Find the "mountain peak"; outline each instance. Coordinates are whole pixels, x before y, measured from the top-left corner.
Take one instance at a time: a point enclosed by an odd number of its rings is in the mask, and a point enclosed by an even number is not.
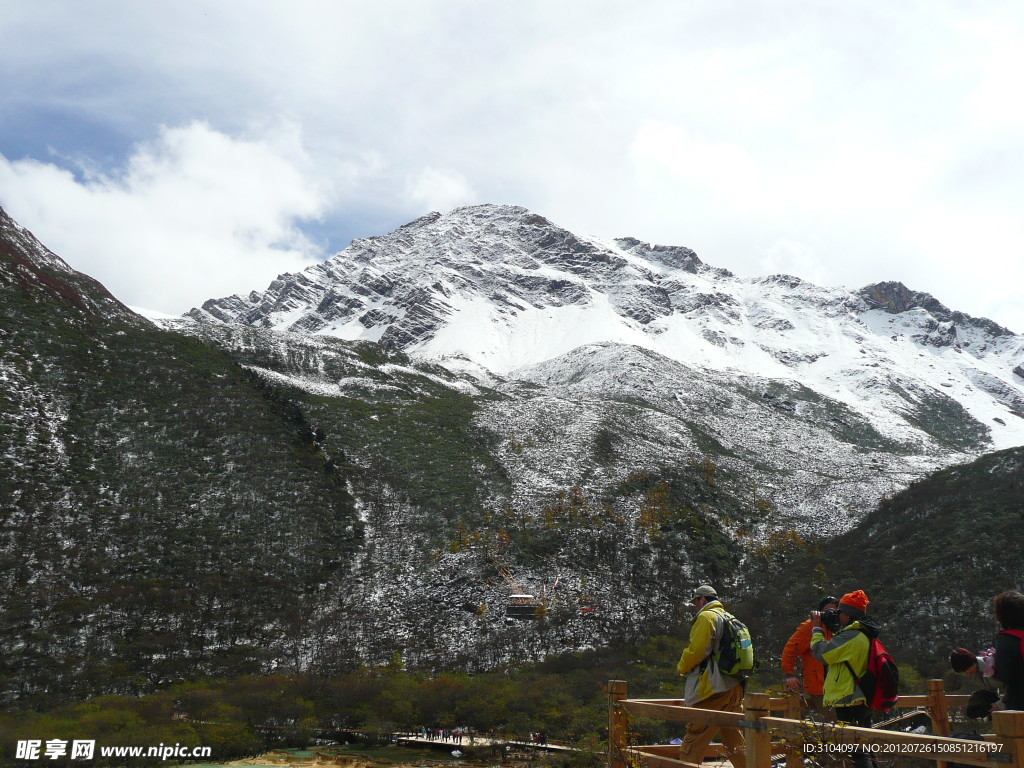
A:
[[[615,243],[626,252],[633,254],[671,268],[684,270],[696,275],[704,265],[692,249],[681,246],[671,246],[647,243],[634,237],[616,238]]]
[[[899,281],[888,281],[868,285],[858,291],[858,295],[866,301],[869,307],[882,310],[890,314],[899,314],[917,309],[924,309],[939,322],[953,323],[975,327],[993,336],[1015,336],[1012,331],[986,318],[975,318],[965,313],[950,310],[929,293],[912,290]]]
[[[674,361],[724,373],[800,381],[821,394],[853,404],[883,429],[907,403],[901,392],[915,402],[933,397],[945,407],[965,407],[975,416],[979,434],[998,429],[997,445],[1016,444],[1024,435],[1024,424],[1016,414],[1024,394],[1014,373],[1024,351],[1020,338],[993,323],[949,310],[929,294],[913,291],[898,282],[876,283],[856,292],[818,286],[788,274],[744,279],[704,263],[691,248],[648,243],[633,236],[610,241],[576,234],[521,206],[485,204],[425,215],[388,234],[357,241],[327,261],[298,274],[281,276],[262,292],[210,301],[189,314],[200,321],[234,323],[355,340],[366,340],[458,368],[484,369],[503,377],[586,345],[607,343],[647,349]],[[901,424],[894,430],[903,440],[910,432]]]
[[[4,256],[16,263],[35,272],[42,269],[70,274],[74,274],[74,270],[62,259],[40,243],[29,230],[19,224],[0,206],[0,247],[2,247]]]
[[[948,314],[949,310],[929,294],[910,290],[903,283],[896,281],[874,283],[859,290],[859,295],[865,299],[871,307],[881,309],[892,314],[897,314],[917,308],[922,308],[930,311],[937,310],[941,313]]]
[[[547,220],[523,206],[508,204],[483,203],[467,206],[463,206],[453,209],[449,215],[453,217],[458,217],[509,218],[536,217],[546,222]]]

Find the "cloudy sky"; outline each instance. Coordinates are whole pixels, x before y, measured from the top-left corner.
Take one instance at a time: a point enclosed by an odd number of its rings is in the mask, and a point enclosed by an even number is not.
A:
[[[1024,5],[1018,1],[843,3],[826,0],[289,0],[90,0],[0,0],[0,205],[78,270],[94,275],[127,304],[178,314],[211,297],[264,288],[273,277],[330,256],[356,237],[380,234],[431,210],[484,202],[521,204],[582,235],[621,236],[695,248],[704,261],[747,276],[786,272],[822,284],[852,287],[890,279],[933,294],[948,306],[1024,331],[1024,98]]]

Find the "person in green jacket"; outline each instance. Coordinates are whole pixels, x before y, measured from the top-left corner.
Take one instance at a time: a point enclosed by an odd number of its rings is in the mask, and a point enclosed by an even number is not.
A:
[[[834,707],[838,721],[861,727],[871,727],[871,712],[864,695],[857,682],[866,673],[871,638],[877,636],[878,629],[865,614],[870,599],[861,589],[842,596],[839,603],[834,634],[830,640],[826,640],[824,624],[830,617],[817,610],[811,613],[811,649],[815,658],[827,665],[823,694],[823,705]],[[870,753],[857,750],[851,754],[855,768],[870,768],[872,761]]]
[[[723,634],[726,612],[713,586],[699,586],[690,602],[699,610],[691,626],[688,644],[677,665],[677,673],[686,677],[684,699],[686,706],[728,712],[742,712],[745,680],[721,672],[715,659],[715,654]],[[690,722],[680,748],[680,760],[698,765],[718,728]],[[720,728],[721,738],[728,760],[737,768],[746,768],[745,743],[742,731],[735,728]]]

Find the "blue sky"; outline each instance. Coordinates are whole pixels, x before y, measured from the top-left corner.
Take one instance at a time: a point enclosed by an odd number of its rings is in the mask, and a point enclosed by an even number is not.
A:
[[[482,202],[522,204],[583,235],[626,236],[695,248],[706,262],[749,276],[785,272],[822,284],[854,287],[889,279],[932,293],[949,306],[1024,331],[1024,172],[1024,105],[1018,97],[1024,65],[1024,12],[1019,3],[905,2],[896,7],[814,1],[528,0],[510,4],[477,0],[191,1],[168,2],[0,0],[0,205],[76,268],[97,277],[127,304],[178,314],[210,297],[262,289],[274,276],[326,258],[355,238],[383,233],[426,212]]]

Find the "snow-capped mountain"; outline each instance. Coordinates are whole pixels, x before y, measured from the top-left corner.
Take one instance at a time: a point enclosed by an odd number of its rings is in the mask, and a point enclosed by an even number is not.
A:
[[[575,235],[520,207],[484,205],[427,215],[384,236],[358,240],[329,260],[297,274],[282,275],[264,291],[209,301],[188,313],[193,319],[373,341],[452,368],[491,373],[512,380],[536,381],[536,365],[545,364],[545,384],[571,383],[577,376],[568,356],[561,366],[550,362],[588,344],[619,344],[643,348],[689,368],[699,377],[748,377],[797,384],[850,409],[888,439],[927,450],[934,441],[921,429],[921,407],[963,409],[980,430],[969,449],[1024,445],[1024,338],[990,321],[951,311],[932,297],[885,281],[856,291],[817,286],[787,275],[745,279],[703,263],[691,249],[648,244],[633,238],[606,241]]]
[[[905,517],[920,516],[919,478],[1016,439],[1020,428],[1020,337],[890,283],[850,293],[779,277],[747,281],[705,265],[688,249],[578,238],[521,209],[484,206],[427,217],[385,237],[359,242],[321,267],[279,279],[267,293],[209,303],[186,318],[148,322],[129,311],[95,281],[73,270],[0,212],[0,503],[4,516],[0,651],[22,687],[0,696],[73,691],[134,692],[184,677],[386,663],[398,649],[411,667],[478,669],[658,633],[675,620],[680,585],[713,582],[750,605],[822,578],[817,553],[841,530],[858,542]],[[951,623],[989,594],[992,559],[928,546],[890,596],[914,604],[937,592],[919,580],[940,559],[974,581],[962,599],[938,612]],[[523,623],[508,610],[511,590],[537,596],[536,622]],[[1008,509],[1020,487],[1015,468],[1003,481],[989,506]],[[945,509],[928,524],[942,542],[977,538],[950,531]],[[1013,450],[987,456],[970,475],[983,484],[995,460],[1020,462]],[[906,503],[877,505],[910,485]],[[929,494],[943,496],[951,486],[942,479]],[[108,659],[128,672],[110,679]],[[880,577],[857,571],[861,587]]]

